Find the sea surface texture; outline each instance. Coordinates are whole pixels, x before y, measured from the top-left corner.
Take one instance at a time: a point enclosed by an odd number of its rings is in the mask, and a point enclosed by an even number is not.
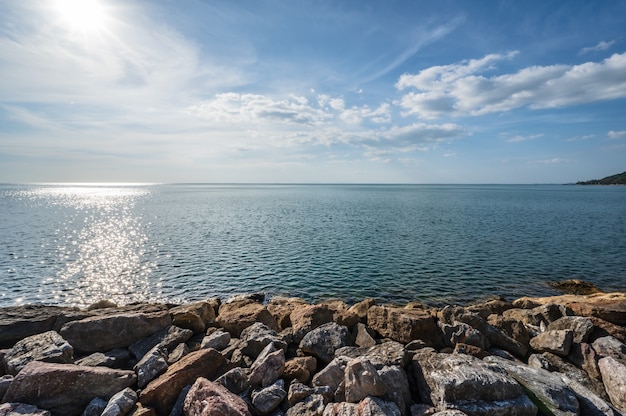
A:
[[[546,282],[574,278],[589,280],[605,290],[626,290],[626,187],[542,185],[538,186],[368,185],[0,185],[0,306],[36,303],[84,306],[105,298],[123,304],[139,301],[182,302],[251,292],[302,297],[312,302],[336,297],[351,302],[371,296],[382,302],[420,301],[432,304],[475,301],[495,294],[507,297],[556,294]]]

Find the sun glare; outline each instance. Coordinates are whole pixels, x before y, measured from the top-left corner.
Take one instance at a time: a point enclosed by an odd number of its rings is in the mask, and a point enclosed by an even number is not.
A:
[[[56,0],[56,8],[64,24],[69,30],[85,34],[99,32],[104,28],[106,20],[106,12],[102,4],[99,0]]]

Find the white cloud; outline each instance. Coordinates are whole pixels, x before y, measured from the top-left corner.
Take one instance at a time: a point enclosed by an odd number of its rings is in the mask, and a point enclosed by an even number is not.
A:
[[[626,138],[626,130],[620,131],[616,131],[610,130],[607,135],[611,139],[615,139]]]
[[[542,134],[537,134],[533,135],[529,135],[525,136],[518,135],[510,138],[506,140],[508,143],[517,143],[530,140],[533,140],[545,136]]]
[[[594,52],[598,52],[607,50],[616,42],[613,40],[611,41],[601,41],[596,45],[595,46],[582,48],[579,53],[580,55],[589,53]]]
[[[465,116],[509,111],[517,108],[528,107],[532,109],[553,108],[626,97],[626,53],[613,55],[600,62],[589,62],[578,65],[533,66],[522,69],[515,73],[486,77],[480,73],[493,68],[495,62],[514,57],[517,52],[511,52],[505,55],[488,55],[481,59],[467,61],[457,64],[431,67],[412,75],[408,74],[401,76],[396,86],[400,91],[411,88],[417,90],[404,95],[397,103],[405,109],[404,115],[413,114],[425,119],[434,119],[444,115]]]
[[[555,165],[566,164],[575,162],[575,160],[562,158],[552,158],[550,159],[545,159],[537,160],[530,162],[533,164],[538,164]]]

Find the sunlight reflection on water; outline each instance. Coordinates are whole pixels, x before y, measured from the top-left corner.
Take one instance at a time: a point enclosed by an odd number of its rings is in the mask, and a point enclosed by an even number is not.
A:
[[[50,247],[55,251],[59,263],[64,265],[56,274],[45,279],[43,284],[51,289],[53,302],[85,306],[97,299],[108,299],[121,304],[144,300],[155,295],[154,289],[150,289],[150,275],[155,267],[154,263],[145,259],[145,249],[148,239],[142,218],[133,210],[137,200],[149,194],[150,188],[102,186],[55,186],[29,190],[30,195],[24,195],[36,200],[40,198],[50,204],[60,207],[65,212],[65,221],[55,230],[54,247]]]

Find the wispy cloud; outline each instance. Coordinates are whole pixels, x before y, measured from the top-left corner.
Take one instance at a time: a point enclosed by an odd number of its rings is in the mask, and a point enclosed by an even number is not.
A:
[[[493,54],[477,60],[465,61],[457,64],[427,68],[416,74],[404,74],[395,86],[400,90],[414,89],[418,91],[408,93],[397,103],[405,109],[405,115],[412,114],[425,119],[434,119],[445,115],[460,116],[473,116],[508,111],[523,107],[534,109],[553,108],[626,97],[626,53],[613,55],[600,62],[589,62],[578,65],[535,66],[524,68],[515,73],[487,77],[480,74],[485,71],[494,68],[495,62],[505,59],[512,59],[517,52],[511,52],[504,55]]]
[[[595,46],[582,48],[579,52],[579,55],[587,54],[588,53],[604,51],[609,49],[615,42],[616,41],[612,40],[610,41],[601,41],[596,45]]]
[[[614,131],[612,130],[607,133],[607,134],[610,139],[617,139],[626,138],[626,130],[618,131]]]
[[[533,135],[526,135],[528,136],[517,135],[506,140],[506,142],[511,143],[517,143],[526,141],[533,140],[540,138],[544,136],[544,134],[535,134]]]
[[[534,164],[553,165],[567,164],[571,163],[575,163],[576,161],[572,159],[561,158],[555,157],[556,158],[547,159],[543,159],[531,161],[530,163]]]

